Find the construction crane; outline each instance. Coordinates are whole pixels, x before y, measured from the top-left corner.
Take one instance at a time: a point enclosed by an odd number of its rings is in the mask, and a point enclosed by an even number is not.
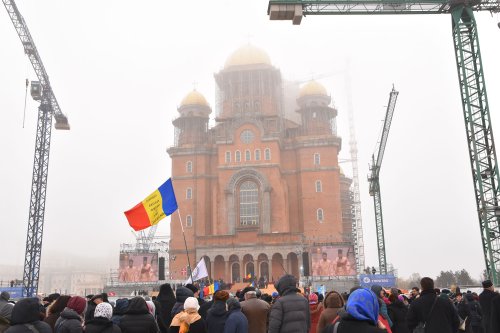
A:
[[[374,199],[374,205],[376,228],[379,265],[379,270],[380,274],[387,274],[387,267],[384,232],[381,195],[379,178],[380,170],[391,125],[397,99],[399,92],[394,89],[394,86],[390,93],[380,140],[377,143],[375,152],[372,156],[372,163],[370,166],[370,175],[368,176],[369,186],[369,193]]]
[[[25,53],[28,57],[39,80],[31,82],[31,96],[40,103],[38,110],[38,118],[35,149],[32,180],[26,248],[23,276],[23,297],[30,297],[36,296],[38,287],[45,209],[49,158],[51,137],[52,116],[55,120],[55,129],[69,130],[70,128],[67,117],[62,113],[49,81],[49,77],[45,69],[40,56],[25,21],[13,0],[2,0],[5,7],[24,48]]]
[[[271,20],[290,20],[296,25],[300,24],[303,16],[312,15],[371,15],[394,14],[451,14],[454,46],[469,152],[485,263],[488,275],[496,286],[500,284],[500,227],[500,209],[499,205],[500,179],[486,90],[484,74],[479,45],[477,28],[473,12],[478,11],[500,12],[500,2],[496,0],[450,0],[421,0],[417,1],[397,0],[318,0],[314,1],[302,0],[270,0],[268,6],[268,14]]]

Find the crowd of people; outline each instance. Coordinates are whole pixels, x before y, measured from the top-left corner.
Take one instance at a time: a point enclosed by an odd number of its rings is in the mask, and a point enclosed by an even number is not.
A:
[[[496,333],[500,332],[500,297],[489,280],[483,282],[483,291],[479,294],[468,292],[461,293],[459,288],[452,290],[435,288],[433,279],[426,277],[421,279],[419,287],[414,287],[408,296],[395,287],[388,290],[376,285],[369,288],[353,287],[348,294],[331,291],[324,294],[301,292],[295,276],[285,274],[275,285],[277,291],[271,295],[263,294],[256,288],[249,286],[233,295],[225,290],[217,290],[210,300],[200,298],[199,288],[192,284],[179,287],[174,291],[169,283],[161,285],[158,296],[151,299],[147,297],[120,298],[112,303],[105,293],[86,297],[51,294],[40,302],[38,298],[25,298],[14,303],[7,292],[0,293],[0,333],[308,333]]]

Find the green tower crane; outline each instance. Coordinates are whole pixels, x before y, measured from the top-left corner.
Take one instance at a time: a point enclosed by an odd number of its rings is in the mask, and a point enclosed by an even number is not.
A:
[[[386,145],[398,95],[400,93],[393,88],[390,93],[380,140],[377,143],[375,151],[377,155],[373,154],[372,157],[372,163],[370,166],[370,174],[368,178],[369,182],[369,193],[374,199],[374,205],[376,228],[379,265],[379,270],[380,274],[387,274],[387,267],[384,232],[381,195],[379,177],[381,167]]]
[[[269,0],[268,13],[271,20],[292,20],[294,24],[299,25],[303,16],[312,15],[372,15],[395,14],[451,14],[454,45],[469,152],[473,180],[485,262],[488,275],[496,285],[500,285],[500,209],[499,205],[500,179],[486,90],[477,29],[473,11],[481,11],[500,12],[500,2],[496,0],[423,0],[416,1],[396,0],[318,0],[314,1],[302,0]]]

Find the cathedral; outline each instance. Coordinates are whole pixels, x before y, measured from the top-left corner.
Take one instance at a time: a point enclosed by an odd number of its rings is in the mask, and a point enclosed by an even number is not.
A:
[[[333,268],[326,274],[354,275],[356,267],[346,268],[346,262],[355,262],[352,243],[352,195],[350,191],[351,180],[341,172],[338,157],[343,142],[336,132],[336,120],[337,112],[325,87],[315,81],[307,82],[299,88],[283,80],[280,70],[273,66],[267,52],[247,44],[231,54],[220,71],[214,75],[216,84],[216,100],[215,125],[209,126],[212,109],[202,94],[195,90],[187,94],[178,107],[178,116],[173,122],[175,129],[175,143],[167,151],[172,160],[172,178],[180,214],[172,214],[169,268],[172,280],[186,280],[188,265],[181,225],[184,230],[192,268],[201,258],[205,259],[211,279],[222,279],[228,282],[239,282],[249,277],[264,278],[272,282],[285,273],[299,277],[317,275],[317,267],[328,265]],[[334,250],[334,257],[324,249]]]

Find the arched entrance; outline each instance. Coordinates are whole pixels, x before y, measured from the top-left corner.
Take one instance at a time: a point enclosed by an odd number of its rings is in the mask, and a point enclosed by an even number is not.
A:
[[[226,281],[227,281],[228,278],[226,274],[229,272],[225,272],[225,262],[223,256],[219,255],[217,255],[214,260],[214,271],[215,271],[211,277],[213,278],[211,279],[222,279]]]
[[[246,279],[250,279],[255,277],[255,268],[253,262],[247,262],[245,269],[245,277]]]
[[[231,279],[233,283],[236,282],[240,282],[240,265],[238,262],[234,262],[231,266]]]

